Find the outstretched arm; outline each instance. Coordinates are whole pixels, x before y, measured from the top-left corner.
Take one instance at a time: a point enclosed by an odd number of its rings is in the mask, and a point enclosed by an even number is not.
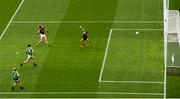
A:
[[[86,31],[85,30],[80,24],[80,28],[82,31]]]

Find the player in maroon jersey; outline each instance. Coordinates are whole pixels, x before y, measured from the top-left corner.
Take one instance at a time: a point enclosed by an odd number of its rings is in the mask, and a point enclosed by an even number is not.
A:
[[[80,28],[82,31],[83,32],[81,41],[80,42],[80,47],[83,47],[81,48],[85,47],[85,43],[84,45],[85,41],[87,41],[89,42],[89,46],[93,46],[90,44],[92,44],[90,39],[88,39],[88,34],[86,30],[81,26],[80,27]]]
[[[48,43],[47,38],[45,34],[47,32],[49,32],[42,26],[44,25],[39,25],[38,32],[39,36],[40,34],[40,39],[37,44],[37,46],[44,40],[46,45],[49,46]]]

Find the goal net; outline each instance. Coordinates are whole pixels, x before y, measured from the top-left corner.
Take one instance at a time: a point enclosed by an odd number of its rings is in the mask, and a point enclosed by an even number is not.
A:
[[[179,30],[180,26],[180,18],[179,11],[177,10],[167,10],[168,15],[168,19],[167,22],[168,20],[167,25],[167,42],[179,42],[179,46],[180,44],[180,28]]]

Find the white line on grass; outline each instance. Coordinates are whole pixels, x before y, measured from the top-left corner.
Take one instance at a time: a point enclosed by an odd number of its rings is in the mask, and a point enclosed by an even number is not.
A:
[[[23,94],[21,95],[35,94],[43,95],[44,93],[44,95],[51,94],[107,94],[114,95],[112,94],[117,95],[121,95],[119,94],[126,95],[124,94],[129,95],[156,95],[160,96],[164,94],[162,93],[138,93],[124,92],[1,92],[0,94],[3,95],[1,94],[6,95],[13,95],[13,94],[17,95],[18,93],[18,95]]]
[[[180,68],[180,66],[168,66],[166,67],[175,68]]]
[[[127,29],[129,28],[122,29],[118,29],[115,28],[111,30],[117,30],[121,31],[126,30],[126,31],[129,30],[127,31],[138,30],[136,31],[140,30],[151,31],[163,31],[165,29],[141,29],[143,28],[137,29]]]
[[[104,69],[105,64],[108,51],[110,41],[112,33],[112,29],[110,29],[109,35],[107,43],[105,52],[103,61],[101,71],[100,70],[99,82],[101,82],[102,76]]]
[[[17,24],[35,24],[33,23],[42,24],[53,24],[68,23],[145,23],[149,24],[154,23],[163,23],[163,21],[12,21],[12,23]]]
[[[179,43],[179,41],[164,41],[168,43],[168,42],[173,43]]]
[[[7,30],[12,21],[19,10],[22,5],[24,1],[25,0],[22,0],[20,4],[11,18],[3,32],[0,37],[1,40],[3,36]]]
[[[99,82],[110,83],[133,83],[146,84],[144,83],[151,84],[164,84],[164,82],[162,82],[156,81],[158,82],[154,81],[109,81],[103,80]]]
[[[24,1],[25,0],[22,0],[15,12],[11,18],[3,32],[0,37],[0,41],[7,30],[11,23],[14,18],[21,7]]]

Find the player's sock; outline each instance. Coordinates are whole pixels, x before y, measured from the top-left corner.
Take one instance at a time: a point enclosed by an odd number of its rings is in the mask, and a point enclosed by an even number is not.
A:
[[[20,66],[22,67],[23,65],[21,62]]]
[[[82,47],[85,47],[85,44],[82,44]]]
[[[12,90],[14,90],[14,86],[13,85]]]
[[[24,89],[21,85],[20,88],[20,89]]]

